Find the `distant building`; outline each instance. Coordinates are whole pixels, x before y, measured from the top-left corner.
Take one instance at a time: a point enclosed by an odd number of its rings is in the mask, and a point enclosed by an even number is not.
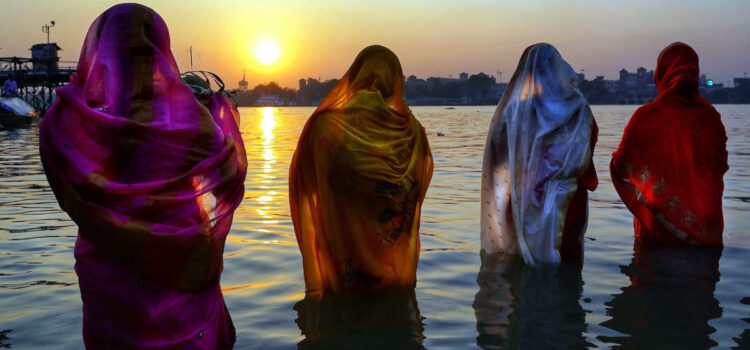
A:
[[[33,66],[33,71],[38,72],[53,72],[58,70],[59,59],[57,51],[63,50],[55,43],[34,44],[30,49],[32,54]]]
[[[296,93],[295,102],[304,105],[318,105],[327,95],[336,84],[337,84],[338,80],[334,79],[320,82],[318,79],[308,78],[299,80],[299,89]]]
[[[750,78],[746,77],[740,78],[738,77],[733,80],[734,85],[735,97],[735,102],[742,103],[750,103]]]
[[[427,87],[427,81],[423,79],[420,79],[413,75],[410,75],[406,80],[405,84],[407,88],[418,88],[422,89]]]
[[[636,82],[637,88],[642,89],[649,85],[654,84],[654,71],[648,71],[643,67],[638,67],[636,74]]]
[[[750,78],[746,77],[742,78],[737,77],[733,79],[734,86],[736,89],[740,89],[750,87]]]
[[[635,89],[637,84],[636,75],[627,71],[625,68],[620,70],[619,75],[618,86],[619,90],[623,91]]]
[[[255,102],[254,105],[257,106],[279,106],[284,105],[284,101],[277,95],[263,94],[261,94]]]
[[[579,90],[590,104],[607,103],[612,101],[612,99],[603,76],[598,76],[592,81],[585,80],[585,75],[579,72],[578,77],[579,80],[577,86]]]
[[[618,104],[643,104],[652,100],[659,95],[653,80],[654,74],[654,70],[648,70],[643,67],[639,67],[635,73],[630,73],[624,68],[619,71],[619,79],[617,82],[617,90],[615,93],[616,98],[614,102]]]
[[[485,73],[469,74],[462,71],[457,78],[447,77],[431,77],[423,79],[411,74],[404,79],[404,97],[409,105],[496,105],[507,88],[507,83],[497,83],[496,78]],[[578,88],[590,104],[644,104],[655,99],[659,94],[653,81],[654,71],[640,67],[632,73],[622,69],[618,80],[607,80],[601,75],[592,80],[587,80],[582,72],[578,74]],[[299,80],[299,90],[280,87],[277,83],[272,82],[239,92],[236,97],[241,106],[287,106],[296,105],[317,106],[337,83],[336,79],[324,81],[318,79],[308,78]],[[750,103],[750,77],[734,78],[734,88],[729,88],[701,74],[700,79],[700,94],[713,103]]]
[[[248,90],[248,83],[245,78],[245,72],[243,69],[243,76],[242,80],[239,83],[238,82],[240,91],[244,91],[243,92]]]
[[[449,83],[455,83],[460,81],[460,79],[453,78],[435,77],[431,77],[426,80],[426,81],[431,88],[437,88],[443,85],[445,85]]]
[[[450,77],[430,77],[425,80],[412,75],[408,76],[405,83],[405,98],[410,105],[489,105],[496,104],[504,91],[506,84],[497,84],[495,78],[483,73],[471,75],[462,71],[458,79]]]
[[[406,83],[412,84],[419,83],[425,83],[427,82],[423,79],[418,78],[414,75],[411,75],[406,78]]]
[[[618,81],[614,80],[606,80],[605,81],[604,76],[597,76],[597,79],[601,78],[601,79],[604,83],[605,88],[608,94],[612,95],[613,96],[616,94],[618,85]]]

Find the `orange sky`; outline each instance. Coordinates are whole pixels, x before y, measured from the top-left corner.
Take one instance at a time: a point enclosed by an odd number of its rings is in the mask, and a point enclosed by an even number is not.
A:
[[[188,46],[193,44],[195,68],[214,71],[223,77],[229,87],[236,87],[245,68],[250,87],[270,81],[296,88],[299,77],[339,78],[344,73],[360,49],[370,44],[382,44],[392,49],[399,56],[406,75],[414,74],[420,77],[457,75],[461,72],[475,73],[481,71],[491,74],[501,70],[503,82],[508,80],[524,47],[540,41],[552,43],[576,70],[584,69],[587,76],[603,75],[613,80],[621,67],[633,71],[641,65],[653,70],[658,52],[672,41],[683,41],[693,46],[701,57],[701,69],[710,77],[723,83],[750,70],[750,19],[750,1],[738,0],[714,2],[706,1],[626,1],[421,1],[258,1],[159,0],[141,2],[157,11],[166,20],[172,39],[172,49],[182,71],[189,68]],[[46,41],[40,27],[53,18],[57,23],[51,33],[51,39],[63,47],[62,60],[77,60],[82,41],[92,21],[116,1],[46,0],[3,0],[4,13],[0,26],[0,56],[30,56],[28,49],[32,44]],[[281,48],[281,59],[273,65],[261,65],[254,56],[254,48],[262,39],[276,42]]]

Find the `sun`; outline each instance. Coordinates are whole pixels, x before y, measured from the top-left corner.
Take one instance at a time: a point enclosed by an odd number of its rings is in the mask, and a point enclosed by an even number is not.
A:
[[[257,46],[255,50],[255,54],[259,62],[263,64],[268,65],[272,64],[277,61],[280,55],[280,51],[277,45],[269,41],[264,41]]]

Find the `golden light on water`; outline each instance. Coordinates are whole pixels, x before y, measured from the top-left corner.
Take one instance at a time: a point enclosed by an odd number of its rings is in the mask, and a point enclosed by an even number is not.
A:
[[[273,131],[277,125],[274,113],[274,107],[263,107],[261,110],[262,119],[261,120],[260,127],[263,132],[262,140],[263,148],[263,157],[266,161],[264,168],[266,173],[270,172],[270,165],[273,164],[275,159],[272,145],[273,143],[274,135]]]
[[[262,157],[264,161],[263,166],[263,174],[259,175],[264,179],[260,182],[267,183],[272,177],[270,174],[272,170],[272,167],[276,162],[274,151],[274,129],[276,128],[275,107],[263,107],[260,111],[262,117],[259,127],[263,133],[261,138],[263,150]],[[277,193],[274,191],[268,191],[265,195],[259,196],[256,201],[267,204],[273,201],[273,195]]]
[[[260,124],[260,128],[263,132],[263,145],[271,144],[274,137],[273,132],[277,124],[275,118],[274,111],[274,107],[263,107],[261,110],[262,119]]]
[[[288,163],[296,142],[290,142],[287,116],[279,108],[265,107],[261,108],[241,108],[242,120],[242,134],[246,146],[248,162],[248,171],[245,187],[244,201],[235,214],[235,225],[247,231],[254,231],[259,237],[251,239],[243,235],[236,242],[240,244],[249,244],[255,248],[268,245],[296,245],[294,234],[285,231],[285,220],[288,221],[288,196],[286,190],[288,183],[286,176],[288,172]]]

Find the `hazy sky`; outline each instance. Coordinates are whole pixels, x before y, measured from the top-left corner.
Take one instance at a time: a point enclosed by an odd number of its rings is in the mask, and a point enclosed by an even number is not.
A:
[[[702,72],[722,83],[750,71],[750,0],[715,1],[695,0],[671,1],[612,0],[602,1],[518,1],[378,0],[356,1],[300,0],[288,1],[160,0],[141,2],[155,10],[165,19],[170,31],[173,52],[182,71],[189,68],[188,46],[193,44],[194,68],[214,71],[223,77],[229,87],[236,87],[245,68],[250,86],[271,81],[296,88],[299,77],[340,78],[358,52],[367,45],[380,44],[391,48],[399,57],[406,75],[414,74],[420,77],[457,75],[461,72],[495,74],[502,71],[502,81],[508,81],[524,48],[536,42],[547,42],[556,46],[563,56],[577,71],[584,70],[588,78],[601,75],[614,80],[622,67],[632,72],[640,65],[653,70],[658,53],[671,42],[682,41],[692,45],[700,55]],[[0,26],[0,56],[30,56],[30,45],[47,40],[40,27],[51,20],[57,21],[50,38],[62,47],[61,60],[77,61],[84,35],[92,21],[116,1],[46,0],[0,0],[3,10]],[[255,59],[254,48],[262,40],[271,40],[281,47],[281,59],[276,63],[265,67]]]

